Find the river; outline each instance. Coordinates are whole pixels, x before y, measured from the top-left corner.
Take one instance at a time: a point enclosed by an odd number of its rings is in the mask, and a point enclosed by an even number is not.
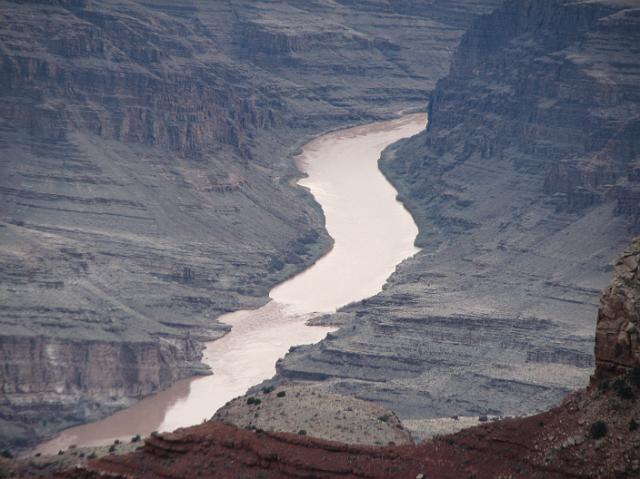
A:
[[[243,310],[223,315],[218,319],[233,326],[231,331],[221,339],[206,344],[203,360],[213,370],[213,375],[180,381],[168,389],[143,400],[102,420],[68,429],[36,449],[43,454],[54,453],[71,445],[92,446],[108,444],[116,439],[125,440],[137,434],[147,435],[156,430],[161,432],[195,424],[212,416],[217,409],[233,398],[245,393],[248,388],[275,374],[275,364],[292,346],[319,342],[332,328],[306,325],[306,321],[315,315],[332,312],[346,304],[366,298],[378,293],[398,263],[417,252],[414,242],[418,229],[409,213],[396,198],[396,191],[379,170],[377,164],[381,151],[388,145],[402,138],[416,134],[425,127],[425,114],[412,114],[393,120],[340,130],[323,135],[307,143],[296,160],[297,167],[308,176],[298,182],[309,190],[324,211],[327,229],[334,241],[332,250],[306,270],[273,288],[270,294],[271,301],[257,310]]]

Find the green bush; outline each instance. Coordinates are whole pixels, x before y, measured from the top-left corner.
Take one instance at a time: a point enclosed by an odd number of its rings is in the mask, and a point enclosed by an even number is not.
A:
[[[274,387],[270,386],[266,387],[263,387],[262,390],[263,394],[267,394],[271,393],[274,389]]]
[[[281,398],[286,396],[286,392],[284,391],[280,391],[277,393],[277,397]]]
[[[598,420],[591,425],[590,432],[590,436],[594,439],[598,439],[606,436],[608,431],[606,423],[604,421]]]
[[[247,399],[247,404],[250,405],[257,405],[261,404],[261,400],[252,396]]]

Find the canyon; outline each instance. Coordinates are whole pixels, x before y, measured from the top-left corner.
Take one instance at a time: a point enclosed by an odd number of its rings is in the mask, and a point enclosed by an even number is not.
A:
[[[36,449],[39,454],[54,454],[71,446],[84,447],[108,445],[117,440],[124,442],[132,437],[173,430],[177,428],[197,424],[209,418],[221,407],[236,397],[241,396],[251,387],[274,374],[276,361],[292,347],[317,342],[334,328],[306,325],[311,321],[348,303],[365,298],[379,291],[396,264],[417,251],[413,244],[418,230],[410,215],[396,199],[396,192],[380,172],[376,164],[381,150],[395,140],[415,134],[425,128],[425,114],[412,114],[393,120],[340,130],[323,135],[306,144],[295,160],[305,177],[298,182],[310,191],[325,213],[327,230],[333,241],[332,249],[309,268],[273,288],[269,294],[271,301],[259,309],[236,311],[219,317],[219,321],[231,327],[231,331],[218,340],[206,343],[202,361],[215,373],[189,382],[181,381],[159,394],[148,397],[131,407],[99,421],[65,430]],[[284,414],[295,416],[288,408],[280,410]]]
[[[400,444],[381,447],[344,443],[308,437],[301,430],[297,434],[255,429],[242,429],[221,421],[239,406],[235,401],[211,422],[165,434],[152,436],[134,453],[97,459],[85,465],[57,472],[48,470],[46,463],[31,462],[12,471],[8,469],[9,474],[47,475],[51,477],[85,479],[102,477],[125,478],[240,477],[359,477],[372,478],[425,477],[442,479],[511,477],[515,479],[608,478],[633,478],[640,474],[640,429],[637,422],[640,417],[640,362],[637,342],[629,351],[626,338],[621,336],[630,325],[637,328],[640,305],[635,301],[631,319],[621,307],[617,297],[637,298],[640,293],[640,239],[636,239],[625,250],[615,265],[613,282],[602,295],[596,330],[596,337],[607,339],[598,341],[595,349],[596,369],[589,387],[573,393],[559,405],[546,412],[528,417],[492,422],[416,445]],[[290,387],[263,394],[277,396],[265,401],[278,401],[277,392],[292,391]],[[73,461],[81,460],[72,450],[65,453]],[[343,426],[363,424],[350,418]],[[628,362],[629,353],[636,358],[633,367]],[[323,404],[332,399],[323,395]],[[611,356],[609,351],[617,349],[618,353]],[[254,405],[254,410],[260,411],[260,405]]]
[[[640,8],[634,0],[548,0],[389,2],[337,2],[124,2],[101,4],[82,1],[2,3],[1,149],[2,210],[0,261],[1,335],[0,445],[21,449],[71,424],[96,419],[185,377],[210,372],[200,363],[203,342],[221,337],[229,328],[213,319],[226,311],[263,306],[270,287],[304,269],[331,247],[321,211],[306,192],[295,188],[294,154],[309,138],[335,128],[385,118],[417,105],[428,107],[427,131],[387,147],[378,163],[419,226],[417,254],[401,263],[379,294],[312,321],[338,329],[318,344],[292,348],[276,365],[276,375],[220,410],[213,420],[168,434],[152,434],[135,454],[98,459],[58,477],[157,477],[234,477],[242,473],[278,477],[313,475],[352,477],[633,477],[638,474],[639,315],[638,241],[629,242],[640,230]],[[404,443],[433,436],[433,420],[531,415],[501,420],[415,445]],[[293,422],[279,419],[278,393],[298,394],[308,402]],[[318,415],[336,426],[311,428],[313,398],[326,398]],[[123,42],[137,31],[144,31],[145,42]],[[395,444],[373,447],[393,431]],[[72,35],[83,35],[81,51]]]
[[[358,2],[159,1],[155,2],[70,0],[14,2],[0,1],[0,160],[0,303],[0,448],[22,449],[73,424],[97,419],[184,378],[211,372],[201,364],[202,343],[225,335],[229,327],[214,320],[222,313],[264,305],[269,288],[308,266],[331,247],[320,212],[307,193],[291,186],[298,175],[291,158],[309,138],[331,129],[387,117],[399,111],[425,105],[428,93],[446,72],[455,46],[472,19],[496,6],[499,1]]]
[[[433,419],[454,416],[513,416],[546,410],[588,383],[593,368],[594,318],[600,292],[610,280],[611,262],[638,230],[640,146],[635,130],[640,116],[640,12],[634,2],[522,1],[512,1],[479,18],[463,36],[448,75],[439,81],[430,97],[428,130],[387,148],[379,164],[418,223],[420,253],[401,264],[379,295],[343,309],[335,321],[353,318],[320,344],[297,349],[281,360],[271,385],[310,381],[327,391],[374,401],[392,409],[417,438],[428,434]]]

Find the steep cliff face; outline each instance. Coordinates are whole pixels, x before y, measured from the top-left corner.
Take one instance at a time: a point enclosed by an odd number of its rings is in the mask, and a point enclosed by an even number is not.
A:
[[[524,414],[554,405],[570,391],[586,385],[593,366],[593,312],[597,309],[599,293],[610,278],[610,264],[637,229],[638,120],[640,112],[640,16],[635,2],[512,1],[477,20],[461,40],[448,76],[440,81],[431,96],[428,131],[388,148],[380,162],[421,229],[417,240],[423,251],[399,266],[381,294],[344,310],[356,319],[320,344],[295,350],[279,364],[277,380],[322,380],[326,388],[383,403],[420,429],[421,419],[455,415]]]
[[[201,341],[220,337],[227,329],[213,319],[225,311],[262,304],[270,286],[304,267],[329,247],[329,239],[321,233],[322,216],[305,193],[291,188],[291,153],[310,136],[335,127],[376,118],[421,103],[449,65],[451,53],[471,19],[499,3],[495,0],[434,1],[429,7],[403,2],[210,2],[61,0],[0,3],[0,326],[1,345],[0,446],[25,446],[65,425],[97,417],[180,378],[203,371],[199,362]],[[70,368],[59,368],[55,357],[85,358]],[[416,41],[429,46],[426,55],[412,47]]]
[[[614,267],[615,279],[603,294],[598,315],[595,352],[596,360],[596,378],[600,379],[626,372],[640,366],[640,272],[639,268],[640,258],[640,239],[636,239],[632,245],[621,256]]]
[[[530,417],[499,420],[415,445],[375,447],[327,441],[305,435],[279,432],[288,430],[279,418],[264,421],[260,410],[260,427],[267,429],[241,428],[218,421],[256,421],[256,409],[250,413],[241,398],[231,403],[210,421],[201,425],[147,438],[143,447],[128,455],[112,455],[88,462],[75,450],[68,450],[58,457],[3,462],[6,469],[19,475],[29,476],[48,472],[59,478],[125,477],[129,478],[198,476],[205,477],[237,477],[241,475],[266,475],[270,477],[297,477],[301,476],[389,478],[406,477],[427,477],[448,478],[471,477],[483,478],[507,477],[527,479],[538,478],[634,478],[640,473],[640,429],[637,424],[640,414],[640,377],[625,370],[614,372],[609,366],[609,351],[599,343],[596,347],[596,376],[600,376],[600,381],[567,397],[560,405],[548,411]],[[610,328],[603,320],[603,311],[608,309],[606,322],[626,323],[631,311],[639,312],[637,303],[632,309],[612,308],[612,290],[622,289],[638,291],[637,258],[640,253],[640,240],[636,239],[620,258],[612,283],[603,293],[597,329],[598,335]],[[372,406],[351,398],[349,416],[370,414]],[[344,398],[336,403],[323,396],[321,417],[327,417],[327,408],[344,406]],[[300,397],[303,404],[291,406],[297,409],[312,408],[316,399],[307,394]],[[264,392],[258,395],[264,401],[276,402],[280,400]],[[84,462],[82,466],[69,469],[69,463]],[[345,425],[354,426],[353,417],[348,417]],[[607,377],[605,379],[601,363],[604,359]],[[616,379],[611,388],[608,379]],[[295,389],[286,388],[287,396]],[[318,432],[323,428],[315,423]]]

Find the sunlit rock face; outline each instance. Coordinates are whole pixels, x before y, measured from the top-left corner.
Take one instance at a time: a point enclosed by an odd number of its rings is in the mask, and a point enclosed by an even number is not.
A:
[[[291,189],[292,153],[310,137],[340,126],[372,120],[410,107],[423,106],[437,79],[445,75],[455,46],[472,19],[498,5],[498,0],[438,1],[423,5],[410,2],[298,2],[80,1],[0,2],[0,304],[0,356],[0,447],[27,445],[62,427],[102,416],[178,379],[205,372],[199,362],[202,340],[219,337],[227,328],[213,319],[225,311],[262,305],[271,286],[307,266],[330,246],[319,211],[305,193]]]

